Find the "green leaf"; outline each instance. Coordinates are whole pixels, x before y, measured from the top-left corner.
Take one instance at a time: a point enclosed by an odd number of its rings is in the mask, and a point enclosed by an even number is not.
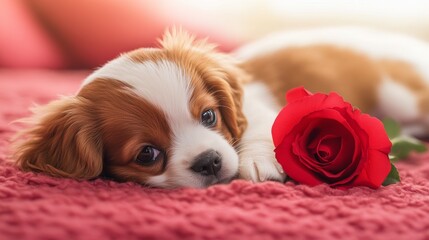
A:
[[[397,183],[398,182],[400,182],[400,179],[399,174],[395,166],[391,163],[391,169],[388,175],[382,184],[384,186],[385,186]]]
[[[422,142],[414,138],[404,136],[400,136],[395,138],[391,140],[392,144],[392,148],[390,154],[398,159],[403,159],[407,158],[412,151],[419,152],[425,152],[427,149],[426,145]]]
[[[387,119],[383,119],[382,123],[383,123],[385,130],[390,140],[391,139],[392,139],[399,136],[401,131],[400,125],[395,121],[393,119],[385,118]]]

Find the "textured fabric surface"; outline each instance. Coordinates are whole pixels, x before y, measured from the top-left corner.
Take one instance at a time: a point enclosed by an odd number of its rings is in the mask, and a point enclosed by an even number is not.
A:
[[[68,179],[58,179],[38,174],[21,172],[6,162],[9,145],[9,139],[20,126],[9,123],[17,118],[29,115],[28,108],[32,102],[45,103],[56,96],[75,92],[86,72],[58,72],[36,71],[22,72],[0,71],[0,239],[186,239],[369,239],[429,239],[429,154],[417,156],[397,164],[402,179],[402,183],[374,190],[359,187],[344,191],[332,189],[324,185],[310,187],[291,183],[283,184],[272,182],[257,184],[237,180],[230,184],[214,186],[206,189],[183,189],[173,190],[151,189],[132,183],[118,183],[106,180],[80,182]]]

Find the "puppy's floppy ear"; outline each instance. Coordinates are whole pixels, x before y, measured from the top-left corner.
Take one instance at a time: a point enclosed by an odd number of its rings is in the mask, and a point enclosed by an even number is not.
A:
[[[100,175],[102,171],[102,146],[96,131],[95,120],[91,119],[91,110],[88,106],[86,99],[79,97],[65,97],[61,99],[54,101],[43,107],[39,107],[34,111],[35,116],[25,121],[32,125],[30,128],[18,134],[17,139],[14,149],[14,158],[16,162],[23,170],[41,172],[54,176],[65,177],[69,177],[77,179],[91,179]]]
[[[224,81],[213,81],[209,84],[212,91],[215,95],[218,100],[220,105],[220,109],[222,116],[224,122],[232,136],[235,142],[240,139],[243,133],[247,127],[247,120],[243,112],[243,88],[242,86],[244,82],[248,81],[249,76],[243,71],[237,67],[233,64],[229,64],[229,66],[224,66],[223,69],[225,70],[224,77],[223,76]]]
[[[240,138],[247,127],[247,120],[243,112],[243,88],[242,84],[246,81],[248,77],[246,73],[239,69],[235,67],[230,68],[227,74],[228,78],[228,82],[231,88],[234,105],[235,109],[233,108],[229,109],[227,108],[223,109],[225,118],[226,116],[226,121],[229,127],[233,133],[234,137],[238,139]]]

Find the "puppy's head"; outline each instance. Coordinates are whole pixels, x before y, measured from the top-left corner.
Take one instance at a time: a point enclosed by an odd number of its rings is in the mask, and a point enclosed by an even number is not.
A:
[[[24,140],[17,145],[15,156],[18,164],[25,170],[44,172],[56,176],[62,176],[80,179],[92,179],[104,174],[117,180],[132,181],[159,187],[178,187],[182,186],[203,187],[216,183],[227,181],[236,175],[238,167],[238,157],[234,147],[247,125],[241,109],[242,90],[240,84],[244,75],[228,57],[214,51],[213,47],[203,41],[197,41],[192,37],[181,31],[172,30],[164,36],[159,49],[140,49],[120,56],[96,71],[85,80],[76,96],[62,98],[36,110],[35,115],[31,120],[32,126],[21,133]]]

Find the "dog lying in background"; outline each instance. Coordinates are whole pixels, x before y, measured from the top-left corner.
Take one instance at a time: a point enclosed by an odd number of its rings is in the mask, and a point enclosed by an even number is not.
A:
[[[23,170],[41,172],[54,176],[81,179],[92,179],[101,176],[107,176],[119,181],[134,181],[145,185],[165,188],[184,187],[206,187],[213,184],[227,182],[236,177],[258,182],[268,180],[284,181],[285,175],[275,159],[271,134],[271,126],[280,109],[285,103],[285,92],[293,87],[302,86],[313,92],[337,92],[361,110],[380,117],[390,117],[401,123],[406,134],[429,135],[429,45],[416,39],[396,34],[356,28],[327,29],[307,30],[277,34],[242,47],[230,56],[215,51],[214,46],[204,41],[200,41],[180,30],[168,31],[160,42],[161,47],[140,49],[124,54],[109,62],[86,78],[75,96],[64,97],[36,109],[33,117],[29,118],[30,127],[19,134],[22,140],[16,144],[15,158],[17,163]]]

